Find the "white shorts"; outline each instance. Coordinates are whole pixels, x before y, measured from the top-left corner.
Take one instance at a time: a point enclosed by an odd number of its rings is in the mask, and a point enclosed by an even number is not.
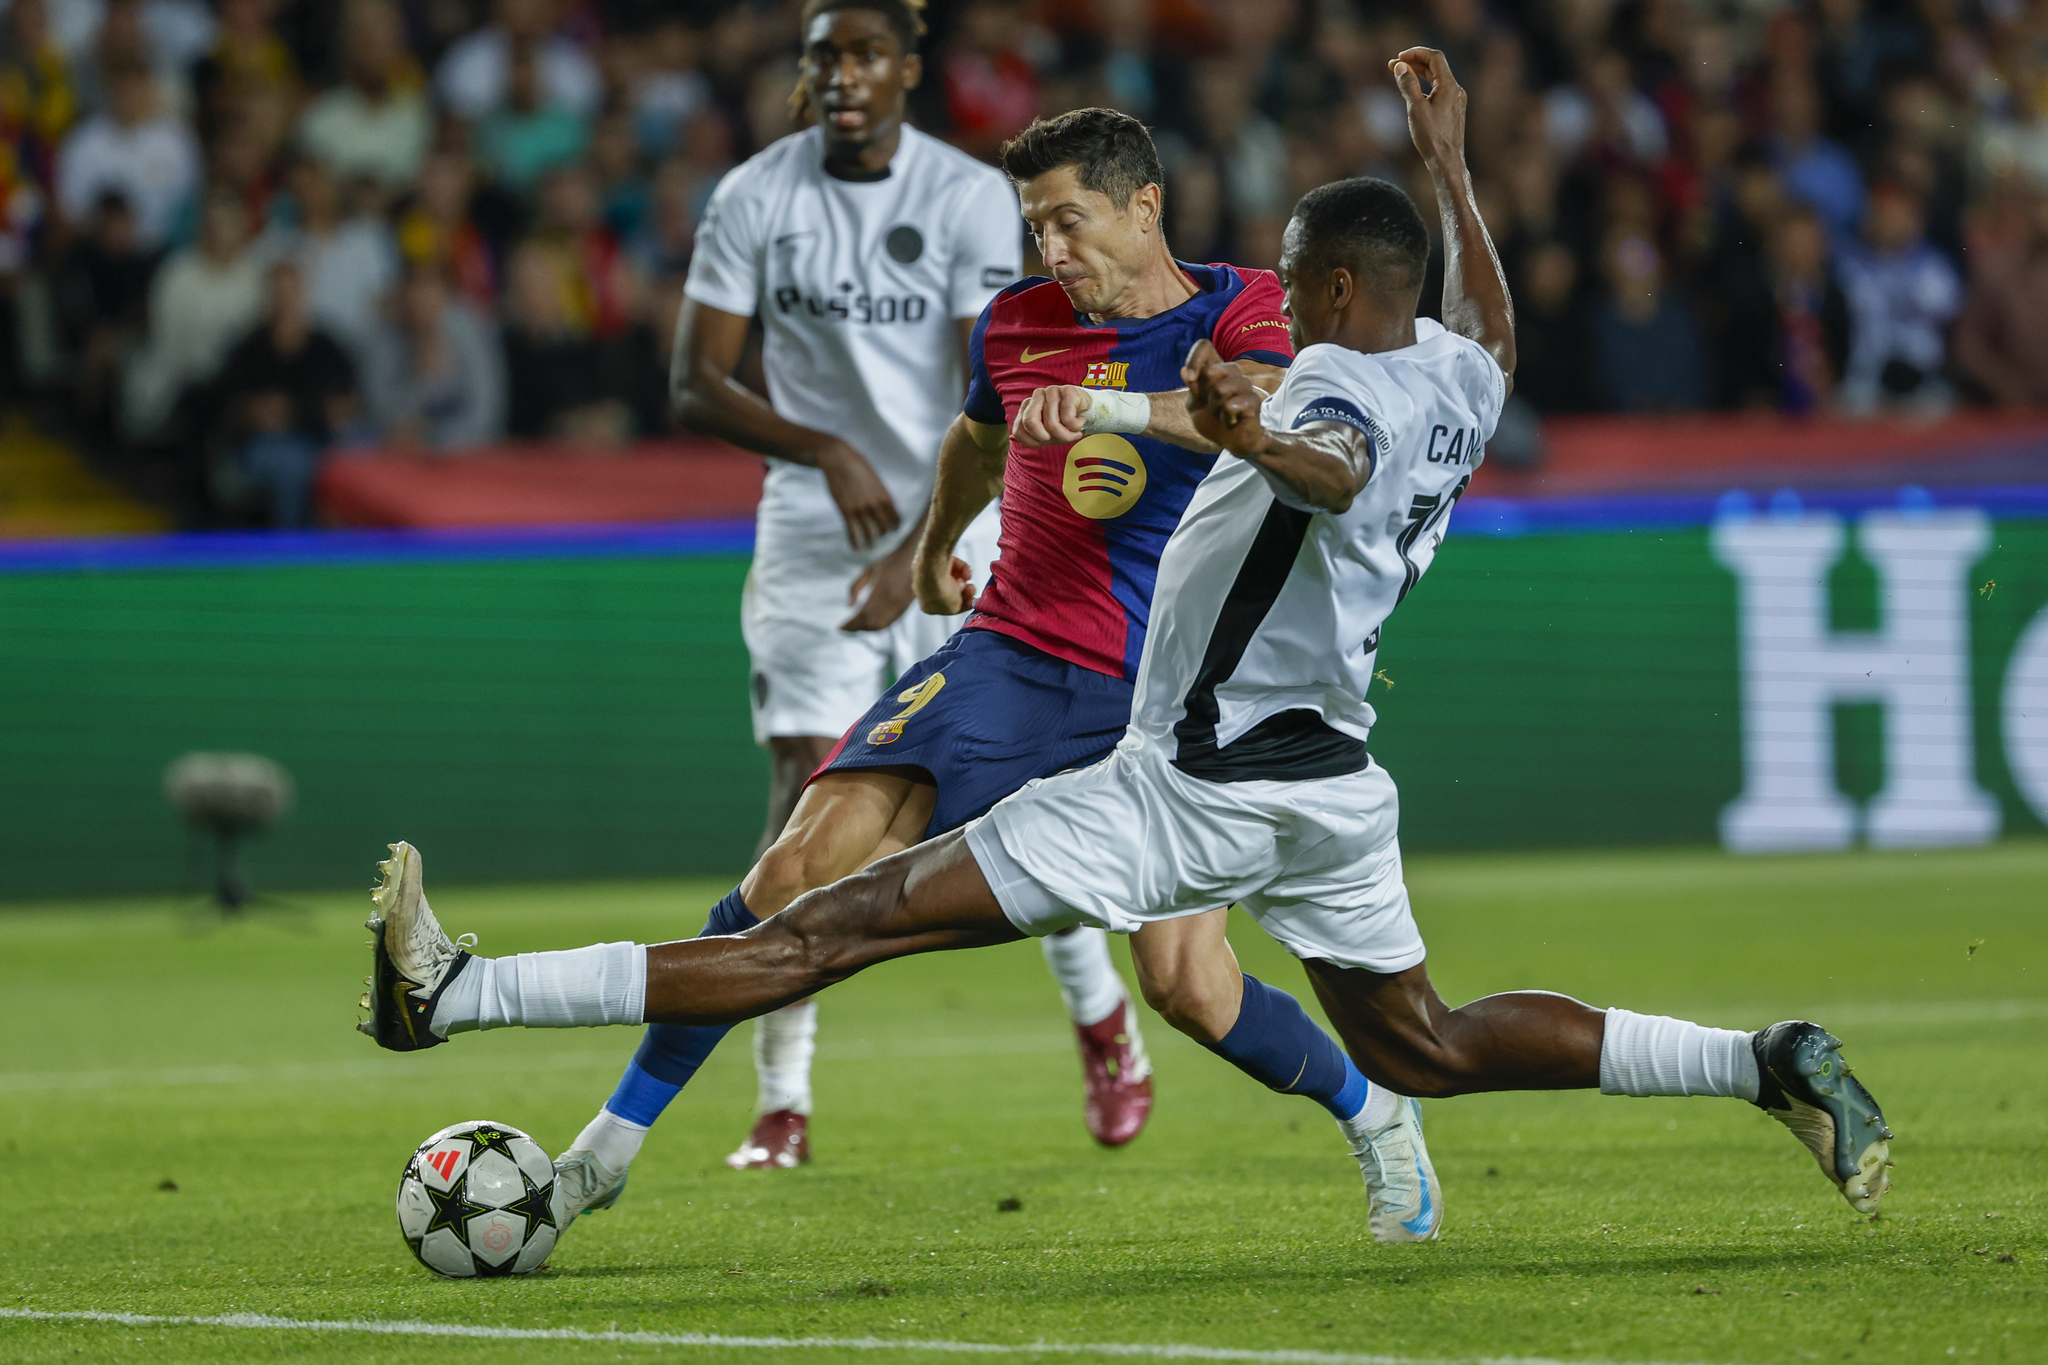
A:
[[[1398,796],[1392,779],[1377,764],[1353,775],[1305,781],[1208,782],[1182,774],[1158,748],[1128,740],[1101,763],[1034,781],[965,827],[969,846],[1009,920],[1025,933],[1039,937],[1078,923],[1126,934],[1151,921],[1187,916],[1236,902],[1292,955],[1390,975],[1415,965],[1427,955],[1404,886],[1398,840]]]
[[[870,559],[847,548],[842,528],[835,526],[828,535],[822,528],[799,547],[790,547],[785,536],[760,537],[742,595],[741,626],[751,663],[750,696],[754,742],[764,744],[772,737],[807,736],[837,737],[860,718],[897,676],[938,649],[967,618],[927,616],[914,602],[887,630],[850,633],[839,628],[856,610],[848,592]],[[985,586],[1000,527],[994,505],[972,523],[956,552],[972,566],[976,586]]]

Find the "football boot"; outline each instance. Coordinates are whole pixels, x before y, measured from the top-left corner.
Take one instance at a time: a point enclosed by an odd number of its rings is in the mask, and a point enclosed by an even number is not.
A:
[[[558,1227],[565,1230],[573,1220],[582,1215],[613,1207],[622,1194],[630,1173],[626,1171],[612,1172],[591,1151],[571,1149],[553,1161],[555,1176],[553,1210]]]
[[[785,1109],[762,1114],[757,1119],[749,1135],[736,1150],[724,1158],[725,1164],[734,1171],[788,1169],[810,1162],[811,1157],[808,1141],[808,1119],[806,1115]]]
[[[1758,1107],[1787,1127],[1814,1155],[1824,1173],[1858,1213],[1872,1214],[1889,1188],[1889,1142],[1892,1135],[1874,1098],[1853,1075],[1840,1053],[1841,1041],[1818,1025],[1804,1021],[1782,1021],[1754,1034],[1752,1044],[1759,1075]]]
[[[1383,1244],[1432,1240],[1439,1235],[1443,1216],[1442,1189],[1425,1145],[1419,1101],[1407,1097],[1400,1103],[1396,1118],[1384,1126],[1347,1141],[1360,1166],[1368,1197],[1369,1227],[1375,1239]]]
[[[442,929],[429,906],[423,890],[422,858],[414,847],[402,841],[389,846],[392,856],[378,865],[382,878],[371,894],[377,911],[365,924],[373,932],[374,971],[359,1005],[370,1011],[370,1018],[357,1024],[358,1030],[374,1038],[382,1048],[399,1051],[423,1050],[447,1041],[430,1027],[439,995],[469,960],[476,940],[470,933],[452,941]]]
[[[1084,1120],[1091,1137],[1104,1146],[1119,1147],[1132,1141],[1145,1127],[1153,1101],[1152,1070],[1131,1002],[1126,998],[1104,1019],[1092,1025],[1075,1025],[1085,1084]]]

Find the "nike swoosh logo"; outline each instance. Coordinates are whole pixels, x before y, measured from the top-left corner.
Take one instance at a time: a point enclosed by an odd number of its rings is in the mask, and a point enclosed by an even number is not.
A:
[[[1433,1202],[1429,1192],[1426,1173],[1418,1156],[1416,1160],[1416,1169],[1420,1186],[1421,1198],[1421,1208],[1416,1218],[1402,1223],[1402,1227],[1412,1234],[1419,1236],[1426,1234],[1432,1222]]]
[[[1036,360],[1066,352],[1072,348],[1059,348],[1034,352],[1027,348],[1020,353],[1020,363],[1030,363]]]
[[[402,979],[393,984],[391,989],[399,1016],[405,1025],[409,1041],[418,1041],[407,1006],[409,990],[415,988],[416,984]]]

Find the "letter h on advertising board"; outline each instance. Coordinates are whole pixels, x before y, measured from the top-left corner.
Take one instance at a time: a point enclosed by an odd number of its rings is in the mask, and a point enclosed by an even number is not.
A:
[[[1976,508],[1923,512],[1872,511],[1859,521],[1859,546],[1879,576],[1881,629],[1837,632],[1829,629],[1827,578],[1845,549],[1845,528],[1834,514],[1724,519],[1713,527],[1713,553],[1737,577],[1740,608],[1743,792],[1721,813],[1722,842],[1737,851],[1839,848],[1858,835],[1858,811],[1835,786],[1833,704],[1876,701],[1885,708],[1885,779],[1860,822],[1864,839],[1878,848],[1977,844],[1995,837],[2002,821],[1999,806],[1975,781],[1969,631],[1969,568],[1990,546],[1990,521]]]

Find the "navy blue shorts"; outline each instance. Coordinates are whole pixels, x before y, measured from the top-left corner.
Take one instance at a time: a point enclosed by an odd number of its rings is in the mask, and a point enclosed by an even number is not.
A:
[[[1055,657],[1004,634],[985,629],[961,629],[931,655],[910,669],[850,728],[818,773],[884,767],[924,769],[937,786],[937,802],[925,837],[950,831],[977,817],[1033,779],[1101,760],[1120,742],[1130,719],[1134,684]]]

